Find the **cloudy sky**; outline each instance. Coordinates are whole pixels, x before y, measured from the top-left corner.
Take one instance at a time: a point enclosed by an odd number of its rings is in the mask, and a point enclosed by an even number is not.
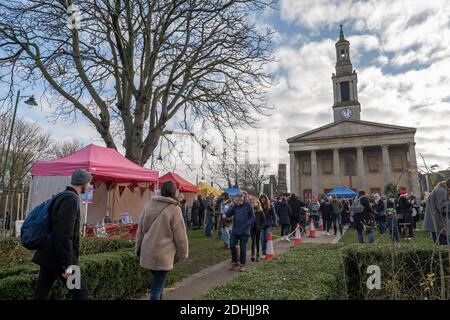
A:
[[[416,142],[416,151],[424,156],[429,164],[438,164],[443,168],[450,166],[450,0],[376,0],[372,1],[332,0],[280,0],[277,8],[251,18],[261,28],[269,26],[275,29],[274,50],[276,61],[266,66],[276,84],[267,92],[274,109],[271,116],[262,120],[259,127],[279,131],[279,160],[289,164],[286,139],[290,137],[331,122],[333,101],[331,75],[334,71],[335,61],[334,44],[339,36],[339,24],[343,24],[346,37],[350,42],[350,52],[353,65],[358,73],[358,86],[363,120],[406,126],[417,127]],[[46,112],[26,110],[27,116],[40,122],[50,130],[55,137],[64,138],[75,136],[83,141],[101,143],[95,131],[81,123],[70,125],[60,122],[56,124],[48,122]],[[190,179],[195,181],[196,172],[187,170],[183,173]]]

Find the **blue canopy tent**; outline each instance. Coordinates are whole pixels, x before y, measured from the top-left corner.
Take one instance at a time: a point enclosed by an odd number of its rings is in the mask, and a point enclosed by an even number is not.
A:
[[[234,197],[238,195],[241,191],[239,188],[228,188],[223,191],[229,194],[228,195],[231,197]]]
[[[348,188],[344,187],[336,187],[331,191],[327,193],[327,197],[328,196],[336,195],[337,198],[355,198],[357,195],[357,193]]]

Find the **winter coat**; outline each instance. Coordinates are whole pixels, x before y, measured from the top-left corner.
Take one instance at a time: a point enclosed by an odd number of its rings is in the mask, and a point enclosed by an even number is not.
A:
[[[375,219],[373,211],[370,205],[369,200],[367,197],[362,197],[361,200],[361,204],[363,204],[364,208],[362,212],[358,213],[354,213],[354,220],[356,227],[356,229],[360,231],[364,230],[364,226],[374,227],[375,225]]]
[[[255,214],[252,206],[249,202],[245,201],[240,205],[232,205],[225,214],[228,217],[233,217],[233,222],[232,233],[238,235],[250,235],[250,229],[255,219]]]
[[[173,269],[174,259],[176,252],[179,251],[182,257],[187,257],[189,250],[187,234],[180,207],[178,205],[178,201],[169,197],[157,196],[145,205],[140,221],[136,237],[136,253],[140,258],[140,265],[144,268],[152,270],[169,271]]]
[[[194,200],[193,203],[191,210],[191,220],[194,225],[197,225],[199,222],[200,204],[198,200]]]
[[[332,213],[335,214],[340,214],[342,212],[343,208],[342,203],[338,200],[336,199],[331,201],[331,205]]]
[[[380,216],[386,216],[385,207],[384,203],[382,199],[379,199],[375,204],[375,205],[374,209],[376,213]]]
[[[262,231],[262,230],[265,225],[266,221],[265,216],[263,211],[259,211],[261,212],[255,212],[255,220],[252,226],[251,231],[252,234],[255,234]]]
[[[447,214],[448,209],[450,213],[450,206],[448,194],[445,185],[440,184],[431,192],[427,200],[425,211],[424,224],[424,228],[426,231],[439,233],[442,231],[448,236],[450,236],[450,221],[448,221],[449,217]],[[447,230],[445,230],[445,226],[447,223]]]
[[[326,202],[322,202],[320,205],[319,210],[322,214],[324,219],[330,217],[331,213],[331,209],[328,203]]]
[[[319,210],[320,206],[318,202],[316,201],[312,201],[309,205],[308,209],[309,209],[311,215],[314,216],[318,216],[319,214]]]
[[[298,221],[291,221],[290,217],[292,216],[292,211],[287,201],[283,201],[279,203],[276,209],[278,218],[281,225],[290,225],[291,223],[295,223]]]
[[[77,191],[71,187],[67,187],[65,191],[70,191],[70,193],[64,194],[56,198],[49,209],[49,225],[53,236],[41,250],[36,251],[31,262],[41,266],[65,269],[71,265],[77,265],[79,256],[80,226],[80,200]]]
[[[264,229],[275,226],[276,224],[276,215],[274,207],[270,204],[268,208],[265,211],[264,209],[265,221]]]
[[[299,221],[300,216],[301,204],[302,204],[300,200],[296,197],[290,197],[287,201],[287,202],[291,209],[290,221],[295,221],[295,222]]]
[[[221,213],[219,222],[219,226],[222,228],[227,228],[231,227],[232,223],[232,218],[225,217],[225,219],[223,216],[228,210],[232,205],[232,201],[230,199],[227,201],[225,201],[221,203],[221,208],[220,213]]]

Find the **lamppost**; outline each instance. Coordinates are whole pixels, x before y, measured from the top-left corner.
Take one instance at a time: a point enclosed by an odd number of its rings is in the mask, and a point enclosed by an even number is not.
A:
[[[20,90],[18,90],[16,97],[16,101],[15,103],[12,121],[9,136],[7,148],[5,158],[3,163],[2,178],[0,184],[0,191],[2,191],[3,193],[6,173],[7,168],[10,149],[12,138],[15,122],[17,111],[19,100],[21,98],[29,98],[24,102],[27,104],[32,106],[36,106],[39,104],[37,104],[33,95],[29,96],[20,96]]]

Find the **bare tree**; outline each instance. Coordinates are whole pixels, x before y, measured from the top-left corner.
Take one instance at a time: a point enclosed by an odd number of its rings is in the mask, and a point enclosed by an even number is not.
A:
[[[263,184],[269,180],[269,176],[267,170],[269,165],[261,163],[260,159],[255,164],[246,163],[240,168],[241,172],[239,176],[241,181],[241,185],[246,189],[256,194],[257,195],[261,194]]]
[[[9,189],[15,189],[28,184],[32,164],[37,161],[50,159],[51,149],[51,141],[49,133],[45,132],[38,124],[26,121],[22,118],[18,118],[15,125],[12,138],[5,185]],[[2,143],[0,146],[2,150],[6,150],[6,143],[9,134],[9,121],[0,122],[0,140]],[[8,130],[4,130],[6,126]]]
[[[53,157],[56,159],[68,156],[78,151],[84,147],[84,143],[74,138],[73,139],[64,141],[57,141],[53,144],[52,149]]]
[[[247,17],[272,5],[274,0],[80,0],[75,2],[83,16],[79,27],[72,23],[68,29],[67,21],[76,22],[76,15],[68,14],[68,9],[72,4],[72,0],[0,0],[0,80],[10,85],[2,101],[11,96],[15,79],[20,79],[21,85],[42,84],[45,88],[43,98],[55,105],[56,116],[74,119],[80,114],[92,124],[108,147],[115,148],[118,141],[124,146],[127,158],[142,165],[148,161],[169,124],[188,129],[200,118],[220,129],[254,124],[268,107],[264,92],[269,80],[263,69],[265,63],[272,59],[270,44],[272,30],[260,31]],[[176,123],[169,122],[176,117]]]

